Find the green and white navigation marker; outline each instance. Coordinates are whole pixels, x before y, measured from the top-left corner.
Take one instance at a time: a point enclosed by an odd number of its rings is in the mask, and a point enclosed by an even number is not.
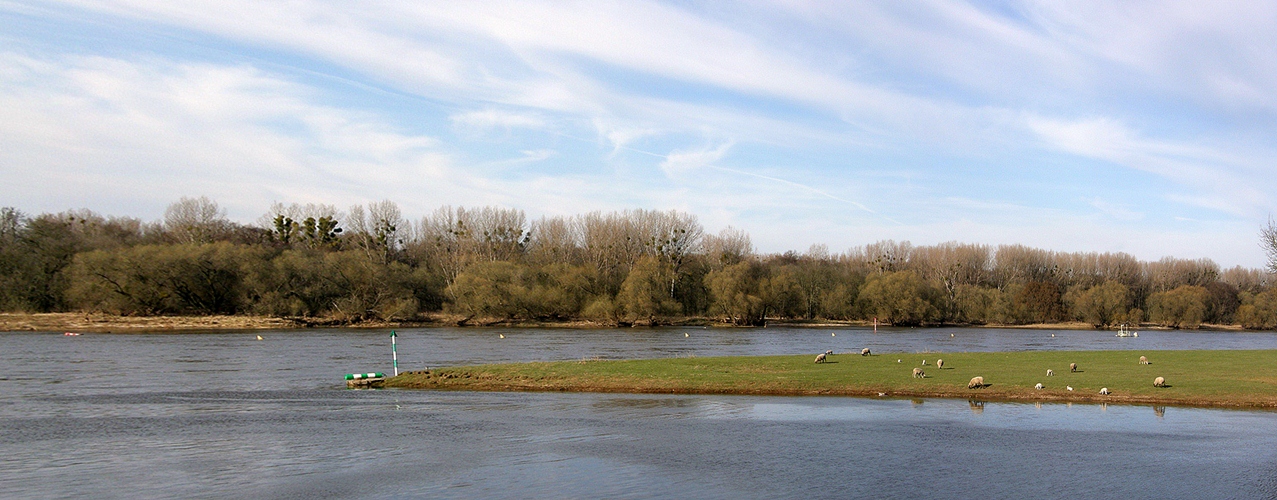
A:
[[[394,376],[398,376],[397,361],[397,348],[396,339],[397,335],[395,331],[392,330],[391,336],[392,340],[392,356],[393,364]]]

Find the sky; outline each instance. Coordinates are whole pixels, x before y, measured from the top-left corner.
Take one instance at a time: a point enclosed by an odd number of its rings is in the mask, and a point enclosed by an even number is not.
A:
[[[818,243],[836,252],[882,240],[1025,245],[1060,251],[1127,252],[1141,259],[1209,258],[1224,266],[1262,267],[1266,260],[1257,235],[1277,205],[1277,3],[1235,1],[1056,2],[1052,1],[709,2],[569,1],[344,1],[0,0],[0,203],[33,214],[87,208],[103,214],[155,220],[179,197],[209,196],[239,222],[254,223],[276,202],[349,206],[391,199],[414,220],[444,205],[519,208],[531,218],[630,209],[677,210],[696,215],[709,234],[731,226],[748,232],[759,252],[803,251]]]

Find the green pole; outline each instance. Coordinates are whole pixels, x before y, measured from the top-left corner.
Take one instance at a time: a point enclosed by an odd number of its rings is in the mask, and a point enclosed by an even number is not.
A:
[[[397,335],[395,331],[392,330],[391,336],[392,340],[392,354],[394,375],[397,376],[398,375],[397,362],[397,348],[396,339]]]

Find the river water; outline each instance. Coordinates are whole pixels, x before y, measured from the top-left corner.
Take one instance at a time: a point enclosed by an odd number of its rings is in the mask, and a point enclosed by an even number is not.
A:
[[[557,498],[995,497],[1277,498],[1277,412],[1114,405],[983,403],[973,401],[799,397],[446,392],[344,389],[343,373],[391,370],[388,330],[329,330],[143,334],[0,333],[0,498]],[[398,350],[401,370],[484,362],[757,354],[807,354],[824,351],[928,352],[1107,349],[1277,349],[1275,332],[1141,332],[1140,338],[1116,338],[1109,332],[975,329],[718,329],[684,328],[606,330],[437,328],[400,330]]]

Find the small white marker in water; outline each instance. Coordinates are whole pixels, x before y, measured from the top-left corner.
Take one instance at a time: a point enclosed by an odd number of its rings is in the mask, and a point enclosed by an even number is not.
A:
[[[257,335],[256,338],[258,340],[263,340],[263,337],[259,335]]]
[[[831,333],[831,336],[836,336],[836,333]]]
[[[690,337],[690,334],[685,332],[685,337]]]
[[[499,334],[499,338],[503,339],[506,337],[503,334]]]
[[[955,334],[951,333],[951,338],[955,336],[953,335]]]

